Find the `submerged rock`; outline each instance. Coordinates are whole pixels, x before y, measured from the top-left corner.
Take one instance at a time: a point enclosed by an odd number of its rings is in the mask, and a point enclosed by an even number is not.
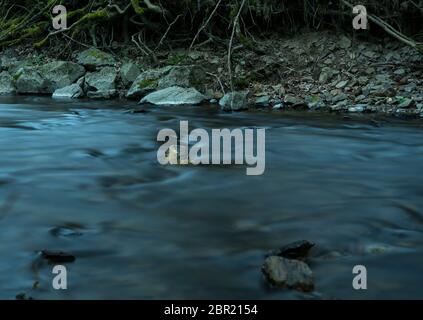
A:
[[[283,287],[290,288],[305,292],[313,291],[314,285],[313,273],[306,263],[298,260],[292,260],[277,256],[269,256],[265,261],[262,267],[262,271],[267,281],[272,285],[283,288]]]
[[[58,263],[68,262],[72,262],[76,260],[75,256],[72,255],[61,251],[54,251],[44,250],[40,252],[42,257],[43,258],[49,261],[49,262]]]
[[[93,70],[99,67],[109,66],[113,66],[116,62],[115,58],[110,54],[104,52],[95,48],[91,48],[86,50],[79,53],[77,57],[77,62],[91,70]]]
[[[76,83],[65,87],[55,90],[52,96],[54,98],[55,98],[62,99],[60,98],[69,99],[73,99],[82,97],[85,94],[79,84]]]
[[[88,98],[95,98],[99,99],[106,98],[110,98],[116,95],[117,93],[116,87],[115,83],[117,78],[117,73],[114,67],[105,67],[100,70],[96,72],[88,73],[85,78],[85,86]]]
[[[11,75],[6,71],[4,71],[0,73],[0,95],[12,95],[16,93],[16,89],[13,83],[13,79]]]
[[[79,231],[73,228],[67,227],[62,226],[64,227],[56,226],[58,227],[55,227],[50,230],[50,234],[54,236],[55,237],[77,237],[82,235],[82,232]]]
[[[236,91],[238,92],[233,92],[225,94],[221,100],[220,98],[219,104],[224,111],[236,111],[248,109],[248,100],[247,102],[248,91]]]
[[[280,248],[268,254],[268,256],[280,256],[289,259],[296,259],[301,260],[306,258],[309,252],[315,245],[315,243],[312,243],[306,240],[301,240],[283,246]]]
[[[157,105],[194,105],[199,104],[207,98],[199,92],[193,88],[185,88],[174,86],[151,93],[143,98],[140,102],[143,103],[149,103]]]

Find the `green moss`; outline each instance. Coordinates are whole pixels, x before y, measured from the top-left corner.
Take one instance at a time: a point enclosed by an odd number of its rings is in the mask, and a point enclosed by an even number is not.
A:
[[[140,89],[148,88],[153,86],[157,85],[157,79],[151,79],[147,78],[137,83],[137,87]]]
[[[22,74],[22,72],[17,72],[13,75],[12,76],[12,82],[15,84],[21,76]]]
[[[109,57],[106,54],[98,50],[93,49],[88,52],[88,55],[97,59],[106,59]]]
[[[137,14],[143,14],[144,12],[144,8],[141,7],[139,2],[141,1],[138,0],[131,0],[131,3],[134,10]]]
[[[185,63],[188,59],[189,57],[185,54],[177,54],[173,55],[167,59],[167,64],[170,65],[177,65]]]

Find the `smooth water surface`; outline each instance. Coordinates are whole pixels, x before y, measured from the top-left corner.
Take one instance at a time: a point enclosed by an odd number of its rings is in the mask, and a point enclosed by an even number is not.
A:
[[[418,123],[385,123],[375,127],[368,119],[347,121],[340,117],[314,116],[289,116],[282,112],[222,113],[215,107],[147,108],[148,113],[133,113],[141,107],[131,102],[54,101],[48,98],[0,98],[0,299],[14,299],[17,294],[24,293],[36,299],[175,299],[186,298],[311,299],[380,298],[423,298],[423,129]],[[178,128],[180,120],[189,120],[190,128],[266,127],[266,170],[263,176],[246,176],[244,166],[160,166],[156,159],[158,131],[163,128]],[[263,283],[260,269],[265,252],[301,238],[316,242],[309,261],[316,280],[316,291],[310,295],[284,290],[270,290]],[[66,251],[76,255],[76,261],[68,264],[68,290],[58,292],[52,288],[52,266],[39,260],[38,252],[45,249]],[[364,264],[368,271],[368,291],[356,291],[352,289],[353,265]]]

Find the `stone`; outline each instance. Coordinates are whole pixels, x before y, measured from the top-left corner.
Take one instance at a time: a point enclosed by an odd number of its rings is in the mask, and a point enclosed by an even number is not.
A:
[[[284,103],[288,105],[300,105],[306,103],[302,99],[289,94],[287,94],[284,98]]]
[[[13,79],[11,75],[6,71],[4,71],[0,73],[0,95],[12,95],[16,93],[16,89],[14,84],[13,83]]]
[[[141,71],[137,65],[131,62],[128,62],[123,64],[120,70],[120,75],[123,83],[125,87],[131,85],[141,72]]]
[[[107,99],[116,96],[117,92],[115,83],[117,78],[117,73],[114,67],[105,67],[96,72],[88,73],[85,77],[85,86],[88,98],[101,99]]]
[[[352,106],[348,108],[348,112],[353,113],[359,113],[364,112],[365,108],[366,110],[367,105],[363,104],[357,104],[359,105]]]
[[[275,104],[273,107],[273,109],[277,110],[281,109],[285,108],[284,107],[283,103],[277,103],[279,104]]]
[[[344,100],[339,102],[335,105],[330,106],[330,109],[333,111],[343,111],[348,109],[348,101],[346,100]]]
[[[18,68],[22,66],[22,62],[20,61],[15,57],[9,54],[9,55],[2,54],[4,55],[0,56],[0,71],[2,70],[6,70],[12,73],[12,72],[17,71]]]
[[[12,77],[15,82],[16,88],[18,93],[25,94],[42,94],[49,93],[47,89],[49,85],[48,82],[42,75],[36,67],[21,67]]]
[[[112,55],[95,48],[91,48],[80,52],[77,56],[77,62],[91,70],[94,70],[100,67],[109,66],[114,66],[116,62],[115,58]]]
[[[40,66],[26,66],[21,68],[12,76],[15,81],[18,93],[29,94],[51,94],[56,90],[70,85],[85,74],[85,69],[76,63],[64,61],[53,61]]]
[[[319,78],[319,83],[322,83],[323,84],[328,82],[329,78],[329,74],[326,72],[321,72]]]
[[[156,105],[195,105],[199,104],[207,98],[199,92],[194,88],[184,88],[176,86],[172,86],[164,89],[159,90],[149,94],[142,99],[139,103],[148,103]]]
[[[265,277],[270,284],[282,288],[284,287],[305,292],[313,291],[314,285],[313,273],[307,264],[301,261],[288,259],[277,256],[271,256],[266,259],[262,267],[262,271]]]
[[[332,96],[332,102],[335,103],[342,101],[347,99],[348,97],[345,93],[341,93],[337,95],[336,94],[333,98]]]
[[[337,89],[341,89],[345,87],[348,83],[348,81],[344,80],[346,81],[341,81],[337,83],[336,87]]]
[[[351,41],[348,37],[344,36],[341,36],[338,42],[339,47],[343,49],[347,49],[351,47]]]
[[[258,107],[267,107],[269,106],[270,98],[268,95],[264,95],[266,96],[262,96],[255,99],[255,106]]]
[[[54,61],[39,67],[40,73],[47,81],[46,85],[47,85],[46,89],[47,93],[51,93],[60,88],[62,88],[70,85],[85,74],[85,68],[75,63],[66,61]]]
[[[398,107],[401,108],[408,108],[413,105],[414,102],[413,99],[408,98],[405,98],[401,99],[399,104]]]
[[[85,94],[79,84],[75,83],[60,89],[55,90],[52,96],[53,98],[60,99],[73,99],[82,97]]]
[[[155,90],[159,90],[174,86],[189,88],[194,87],[195,88],[197,84],[201,83],[201,79],[204,75],[198,67],[190,66],[168,66],[163,68],[153,69],[142,72],[134,81],[127,94],[126,97],[135,99],[140,98],[149,93]]]
[[[307,257],[309,252],[315,245],[315,243],[310,242],[306,240],[300,240],[285,245],[276,250],[272,251],[268,256],[278,256],[283,257],[289,259],[301,260],[305,260]]]
[[[399,76],[403,76],[407,73],[406,72],[404,68],[400,68],[396,70],[395,69],[394,74]]]
[[[248,100],[247,102],[248,91],[237,91],[235,92],[231,92],[226,94],[220,99],[219,104],[220,105],[222,110],[227,111],[238,111],[248,109]]]

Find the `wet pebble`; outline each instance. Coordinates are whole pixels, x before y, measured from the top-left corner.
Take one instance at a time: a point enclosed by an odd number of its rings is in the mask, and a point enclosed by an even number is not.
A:
[[[273,256],[266,258],[262,267],[262,271],[267,281],[272,285],[283,288],[284,287],[305,292],[313,291],[314,285],[313,273],[307,264],[298,260],[292,260],[277,256]]]

